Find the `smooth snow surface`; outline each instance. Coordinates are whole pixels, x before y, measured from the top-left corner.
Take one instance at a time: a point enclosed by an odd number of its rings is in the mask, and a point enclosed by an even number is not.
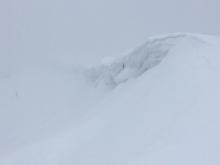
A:
[[[220,110],[220,38],[210,36],[180,33],[151,38],[145,43],[130,53],[118,59],[106,58],[100,66],[75,72],[71,71],[67,72],[52,68],[31,69],[27,72],[18,72],[11,74],[0,74],[0,165],[7,165],[187,165],[220,165],[220,159]]]

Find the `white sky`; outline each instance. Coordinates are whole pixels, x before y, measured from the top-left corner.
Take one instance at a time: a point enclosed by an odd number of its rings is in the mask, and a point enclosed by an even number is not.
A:
[[[54,60],[66,65],[79,64],[98,63],[102,57],[109,56],[116,56],[124,52],[140,43],[144,42],[148,36],[180,31],[202,33],[220,35],[220,0],[2,0],[0,3],[0,17],[1,21],[0,32],[1,36],[0,43],[2,47],[0,51],[1,55],[0,60],[9,65],[11,60],[22,61],[27,63],[31,60],[35,61],[50,60]]]

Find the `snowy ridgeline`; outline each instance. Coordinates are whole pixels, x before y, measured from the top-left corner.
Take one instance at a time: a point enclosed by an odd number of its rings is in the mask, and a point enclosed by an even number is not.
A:
[[[178,33],[180,34],[174,34],[158,37],[149,38],[145,43],[137,48],[127,55],[124,56],[115,60],[111,60],[111,59],[100,66],[88,69],[86,72],[86,76],[91,83],[95,86],[103,86],[113,88],[119,84],[124,82],[130,79],[137,77],[141,75],[153,67],[157,66],[164,58],[169,52],[174,47],[185,38],[195,38],[197,37],[190,34]]]
[[[52,67],[47,71],[43,68],[14,75],[1,74],[0,93],[0,165],[147,165],[208,165],[220,165],[219,151],[220,145],[219,141],[220,137],[219,129],[220,123],[219,119],[220,113],[220,39],[215,37],[201,35],[183,34],[175,34],[150,39],[144,44],[127,55],[113,61],[109,60],[100,66],[82,71],[80,67],[76,72],[70,74]],[[84,82],[83,76],[85,71],[87,79],[95,86],[105,86],[115,89],[103,93]],[[125,82],[133,78],[132,84]],[[119,84],[120,88],[114,88]]]

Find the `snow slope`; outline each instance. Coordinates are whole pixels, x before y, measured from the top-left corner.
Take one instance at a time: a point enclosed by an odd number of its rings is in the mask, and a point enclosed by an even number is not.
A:
[[[192,34],[173,34],[159,37],[154,37],[127,55],[103,65],[82,71],[91,86],[84,84],[77,78],[71,79],[71,74],[53,73],[44,74],[40,71],[32,76],[23,75],[16,75],[18,78],[6,78],[1,80],[1,91],[6,93],[0,97],[5,101],[1,103],[1,133],[0,144],[5,147],[0,150],[0,165],[7,165],[116,165],[193,165],[197,164],[204,165],[210,164],[215,165],[220,165],[220,135],[219,131],[220,123],[219,119],[220,113],[220,39],[216,37]],[[17,82],[19,78],[21,86],[17,87],[9,83]],[[103,86],[109,89],[103,94],[99,94]],[[19,89],[19,92],[13,94],[14,89]],[[31,86],[31,84],[36,85],[36,89]],[[76,97],[81,92],[81,98]],[[11,144],[17,142],[19,144]]]

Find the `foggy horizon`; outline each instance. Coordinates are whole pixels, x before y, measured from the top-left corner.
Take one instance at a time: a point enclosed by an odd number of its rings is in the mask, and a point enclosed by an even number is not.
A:
[[[95,64],[99,63],[103,57],[113,56],[117,56],[145,41],[150,36],[169,33],[182,32],[199,33],[203,34],[220,35],[219,12],[220,1],[216,0],[137,0],[113,0],[109,1],[105,0],[64,0],[60,1],[56,0],[8,0],[1,2],[1,36],[0,40],[2,44],[1,54],[5,54],[8,58],[12,56],[20,57],[24,56],[28,60],[34,59],[41,61],[42,59],[55,61],[68,66],[76,64],[80,65]]]

